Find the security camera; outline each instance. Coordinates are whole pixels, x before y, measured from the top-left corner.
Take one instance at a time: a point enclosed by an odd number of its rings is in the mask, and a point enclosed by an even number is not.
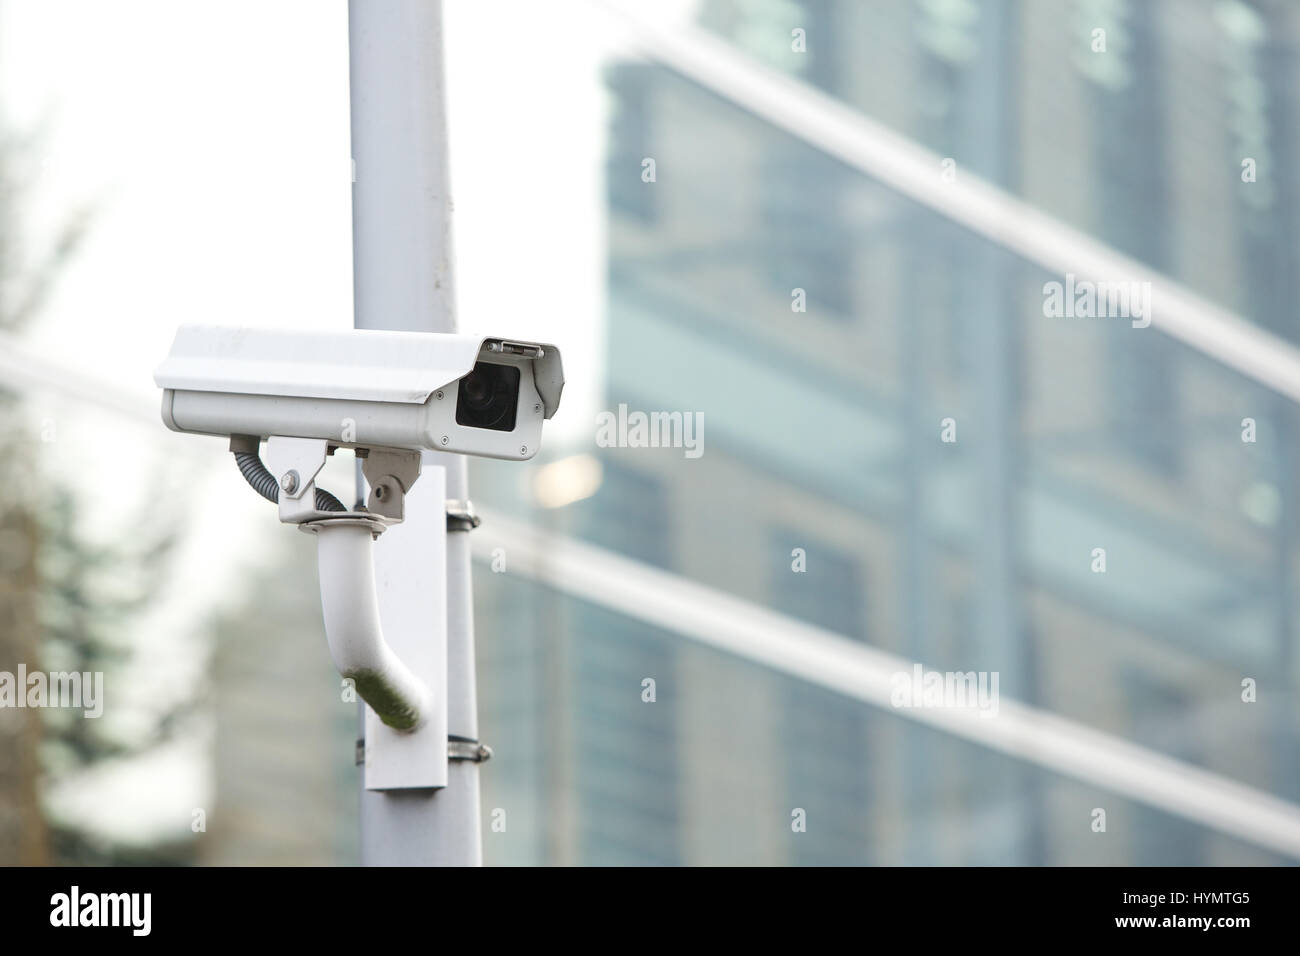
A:
[[[153,376],[163,391],[162,418],[171,430],[201,434],[266,438],[277,436],[324,440],[334,447],[433,450],[513,460],[532,459],[540,446],[542,422],[555,414],[564,384],[560,355],[554,346],[503,338],[456,334],[361,330],[304,332],[193,325],[179,328],[169,354]]]
[[[560,355],[553,346],[502,338],[453,334],[378,331],[302,332],[194,325],[181,327],[153,379],[163,390],[162,419],[171,430],[228,437],[242,475],[260,495],[278,504],[280,520],[317,536],[323,617],[330,650],[340,674],[349,679],[380,721],[395,733],[408,734],[425,725],[438,705],[427,679],[408,667],[383,637],[371,545],[389,526],[403,522],[405,497],[423,471],[422,451],[430,450],[516,460],[533,458],[540,446],[542,423],[556,412],[564,383]],[[355,449],[370,490],[366,502],[351,509],[314,483],[328,456],[341,447]],[[469,502],[448,502],[447,522],[477,523]],[[267,445],[265,463],[259,449],[264,439]]]

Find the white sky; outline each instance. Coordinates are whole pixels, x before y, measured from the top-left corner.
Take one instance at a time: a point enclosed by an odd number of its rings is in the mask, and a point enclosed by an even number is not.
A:
[[[350,196],[346,3],[331,0],[0,0],[0,112],[9,130],[36,134],[38,171],[22,197],[27,250],[40,249],[73,210],[89,203],[96,209],[86,241],[27,339],[40,353],[157,402],[150,374],[168,348],[175,326],[184,322],[342,328],[351,327]],[[568,382],[560,416],[547,426],[547,451],[587,448],[601,379],[604,277],[603,162],[606,102],[599,68],[617,46],[618,26],[586,2],[448,0],[445,15],[458,296],[462,326],[554,342],[562,349]],[[177,563],[177,581],[146,624],[136,681],[180,695],[201,678],[203,618],[238,582],[236,552],[290,531],[239,481],[221,442],[132,424],[86,408],[36,396],[32,414],[55,423],[55,440],[41,447],[42,468],[75,485],[87,502],[88,531],[108,535],[142,504],[147,477],[184,448],[202,455],[169,495],[199,520]],[[69,812],[99,816],[112,832],[144,838],[160,823],[159,807],[205,806],[211,786],[195,744],[123,772],[53,799]],[[665,16],[681,16],[689,1],[662,5]]]

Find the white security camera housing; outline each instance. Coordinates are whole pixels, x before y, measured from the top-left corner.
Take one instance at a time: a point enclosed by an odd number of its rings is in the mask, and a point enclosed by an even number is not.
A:
[[[407,495],[416,494],[413,522],[397,532],[407,542],[389,555],[419,555],[419,573],[391,560],[383,568],[385,601],[406,611],[417,606],[440,613],[425,573],[446,564],[446,531],[471,529],[478,522],[469,500],[446,500],[445,467],[421,461],[424,449],[515,460],[532,458],[540,447],[542,423],[557,410],[563,385],[560,354],[553,346],[501,338],[439,333],[372,331],[306,332],[183,325],[153,378],[163,390],[162,419],[174,431],[229,437],[239,471],[254,490],[279,506],[279,520],[316,535],[325,636],[336,666],[368,706],[366,722],[367,789],[435,788],[447,785],[446,660],[439,660],[423,627],[400,626],[386,639],[379,616],[375,540],[405,522]],[[340,447],[355,448],[370,493],[352,509],[314,483],[331,452]],[[258,451],[266,439],[266,462]]]
[[[564,380],[559,352],[554,346],[511,339],[457,334],[362,330],[296,331],[192,325],[179,328],[169,354],[154,374],[155,383],[163,389],[162,418],[169,429],[187,433],[264,438],[279,436],[323,440],[340,447],[433,450],[512,460],[532,459],[540,445],[543,420],[551,418],[558,407]]]

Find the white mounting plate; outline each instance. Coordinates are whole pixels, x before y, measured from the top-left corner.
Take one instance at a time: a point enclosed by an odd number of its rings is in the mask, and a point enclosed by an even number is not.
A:
[[[446,787],[448,775],[447,745],[446,630],[446,545],[445,472],[442,467],[424,464],[419,477],[406,494],[404,523],[391,525],[374,543],[376,590],[384,638],[401,661],[431,689],[432,711],[416,731],[402,734],[384,725],[368,705],[365,709],[364,769],[366,790],[422,789]]]

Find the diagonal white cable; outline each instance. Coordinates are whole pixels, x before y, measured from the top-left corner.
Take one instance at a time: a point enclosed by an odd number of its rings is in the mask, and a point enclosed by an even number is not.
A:
[[[1300,349],[1205,299],[1179,283],[1015,197],[959,169],[953,183],[941,179],[942,158],[812,86],[755,62],[725,41],[689,24],[664,28],[652,5],[618,0],[594,0],[598,5],[622,18],[629,28],[628,40],[642,52],[725,99],[932,210],[1053,273],[1097,282],[1151,282],[1153,327],[1287,397],[1300,403]]]
[[[914,663],[614,553],[492,514],[471,537],[477,558],[490,562],[494,547],[508,548],[510,569],[568,594],[697,641],[1043,767],[1107,789],[1287,855],[1300,859],[1300,806],[1069,720],[1004,699],[995,717],[955,708],[893,708],[890,697],[894,675],[911,672]],[[49,390],[143,421],[156,421],[156,406],[152,399],[106,382],[93,383],[0,333],[0,385],[35,391]]]
[[[598,548],[493,515],[472,537],[476,556],[489,561],[494,547],[509,547],[511,568],[566,593],[1048,769],[1104,788],[1289,856],[1300,858],[1300,806],[1070,720],[1004,699],[993,717],[962,708],[894,708],[890,699],[894,675],[911,672],[914,663]],[[1300,351],[1104,244],[967,174],[948,184],[939,178],[939,157],[807,85],[753,63],[725,43],[693,27],[664,30],[626,3],[602,0],[600,4],[632,20],[636,42],[644,51],[714,92],[952,220],[1051,271],[1104,281],[1150,281],[1155,289],[1153,326],[1286,396],[1300,402]],[[93,383],[20,345],[17,339],[0,333],[0,382],[25,390],[51,390],[146,422],[159,420],[155,402],[106,383]]]
[[[1100,787],[1280,853],[1300,859],[1300,806],[1071,720],[1002,697],[994,715],[960,707],[895,707],[891,701],[895,675],[912,675],[915,663],[589,544],[491,513],[471,536],[475,557],[490,564],[494,549],[505,548],[509,570],[580,599],[919,722],[1043,768]]]
[[[1300,859],[1300,808],[1271,795],[1053,714],[1002,699],[995,717],[957,708],[894,708],[890,699],[894,675],[911,672],[914,663],[597,547],[492,514],[471,537],[476,557],[490,562],[494,548],[508,548],[511,570],[565,593],[757,663],[1037,765],[1107,789],[1287,855]],[[30,350],[9,334],[0,333],[0,385],[27,391],[50,390],[146,422],[158,421],[155,401],[107,382],[94,382]]]
[[[162,425],[159,400],[155,391],[145,389],[131,390],[109,380],[99,380],[43,356],[11,333],[0,331],[0,385],[20,392],[49,392],[112,411],[143,424]]]

